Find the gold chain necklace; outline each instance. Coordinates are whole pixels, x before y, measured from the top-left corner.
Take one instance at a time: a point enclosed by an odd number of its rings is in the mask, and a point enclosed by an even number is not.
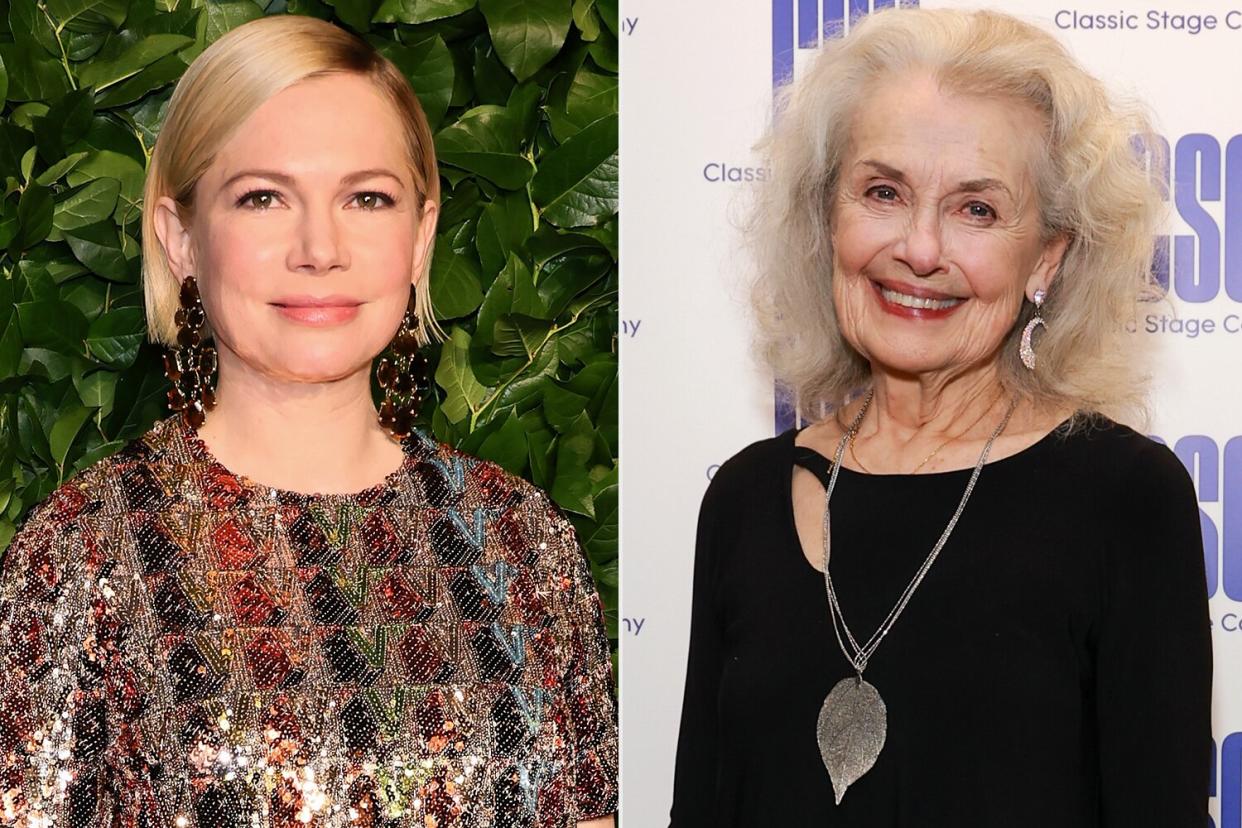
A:
[[[948,438],[929,453],[909,474],[915,474],[942,449],[955,440],[959,439],[973,430],[992,409],[1004,394],[1003,389],[1001,394],[996,397],[966,429],[955,435]],[[862,462],[856,452],[856,444],[857,428],[849,433],[849,448],[851,457],[860,468],[867,474],[873,473]],[[836,418],[839,425],[846,430],[840,420],[839,411]]]

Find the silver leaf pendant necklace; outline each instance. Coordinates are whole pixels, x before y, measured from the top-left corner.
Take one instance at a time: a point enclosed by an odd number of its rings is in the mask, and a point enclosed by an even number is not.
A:
[[[832,623],[839,646],[857,675],[840,680],[825,699],[818,718],[816,734],[822,758],[830,776],[837,805],[841,803],[847,789],[872,768],[885,744],[887,729],[887,708],[877,689],[862,677],[869,660],[901,614],[949,538],[966,506],[993,445],[1007,425],[1017,405],[1017,398],[1012,400],[1003,418],[983,448],[958,507],[935,545],[882,623],[864,644],[860,646],[845,621],[829,570],[830,548],[830,521],[829,504],[846,447],[857,431],[873,400],[874,392],[871,388],[862,406],[838,445],[829,482],[825,490],[823,525],[823,569]]]

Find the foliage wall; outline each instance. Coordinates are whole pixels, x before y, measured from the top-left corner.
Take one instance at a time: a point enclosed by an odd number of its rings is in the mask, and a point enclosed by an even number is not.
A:
[[[271,0],[264,5],[246,0],[0,0],[0,347],[0,550],[6,547],[27,510],[76,472],[110,454],[168,414],[159,348],[147,342],[140,277],[140,209],[145,170],[175,82],[199,52],[230,29],[265,14],[306,14],[333,21],[367,38],[407,74],[429,115],[440,160],[444,198],[431,275],[433,303],[449,339],[426,352],[435,370],[435,400],[425,406],[421,424],[440,439],[491,460],[545,488],[576,524],[609,612],[610,636],[616,638],[618,394],[617,373],[617,0]]]

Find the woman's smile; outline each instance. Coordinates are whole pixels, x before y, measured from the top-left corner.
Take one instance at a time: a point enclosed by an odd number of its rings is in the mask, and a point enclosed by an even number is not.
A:
[[[938,293],[921,288],[889,284],[872,281],[881,309],[890,314],[913,319],[941,319],[950,315],[965,303],[965,299]]]

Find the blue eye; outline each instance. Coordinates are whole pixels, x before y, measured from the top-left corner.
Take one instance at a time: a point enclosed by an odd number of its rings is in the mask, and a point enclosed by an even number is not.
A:
[[[884,201],[891,201],[897,199],[897,191],[892,187],[888,185],[878,185],[868,189],[867,194]]]
[[[970,215],[975,218],[988,219],[993,219],[997,218],[996,211],[990,206],[982,202],[974,201],[967,204],[967,209]]]

